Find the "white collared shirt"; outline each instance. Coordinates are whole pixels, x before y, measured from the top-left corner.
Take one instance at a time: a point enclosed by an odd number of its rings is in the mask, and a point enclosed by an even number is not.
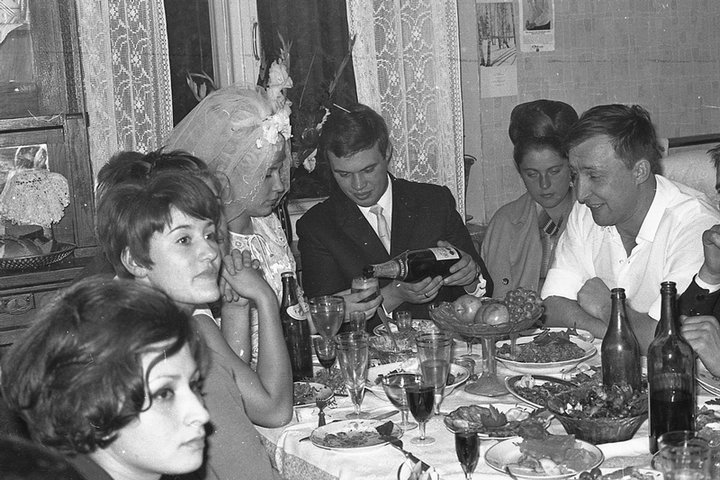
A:
[[[678,293],[685,291],[703,262],[702,232],[720,221],[720,214],[701,193],[656,174],[657,187],[656,193],[635,241],[636,245],[628,256],[615,226],[599,226],[594,222],[590,209],[582,204],[576,204],[569,216],[566,228],[559,240],[555,253],[555,260],[543,286],[541,297],[558,296],[576,300],[578,291],[589,278],[598,277],[604,281],[608,288],[624,288],[629,306],[640,313],[646,313],[653,318],[660,319],[660,282],[671,281],[676,283]]]
[[[393,199],[392,181],[388,174],[388,185],[385,191],[378,201],[377,204],[382,207],[382,213],[386,220],[390,236],[392,237],[392,223],[393,207],[392,209]],[[361,212],[378,236],[379,238],[378,217],[369,211],[371,207],[358,206]]]

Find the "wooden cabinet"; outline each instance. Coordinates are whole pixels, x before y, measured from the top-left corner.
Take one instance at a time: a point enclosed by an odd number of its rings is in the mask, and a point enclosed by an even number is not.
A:
[[[10,159],[8,153],[32,146],[41,146],[47,157],[47,168],[64,176],[68,181],[70,201],[61,220],[52,226],[53,236],[57,242],[77,245],[74,253],[63,261],[35,271],[0,271],[0,350],[10,344],[31,323],[35,313],[59,289],[68,286],[95,253],[93,181],[89,151],[87,128],[88,121],[84,105],[75,2],[71,0],[30,0],[19,2],[9,0],[0,12],[0,173],[16,167],[17,157]],[[6,181],[0,176],[0,187]]]

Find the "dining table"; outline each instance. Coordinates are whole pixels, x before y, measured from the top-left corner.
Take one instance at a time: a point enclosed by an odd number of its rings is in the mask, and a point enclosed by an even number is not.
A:
[[[388,444],[371,448],[337,450],[318,447],[306,439],[318,425],[318,408],[311,406],[296,408],[293,420],[285,426],[277,428],[258,428],[273,463],[283,477],[289,480],[363,479],[374,480],[406,480],[398,474],[406,458],[399,450]],[[415,446],[409,441],[418,434],[418,429],[410,430],[402,434],[404,448],[431,467],[432,477],[444,480],[466,479],[455,453],[454,434],[445,425],[444,416],[458,407],[470,405],[505,407],[529,405],[510,394],[488,397],[467,393],[462,384],[444,397],[439,415],[435,415],[427,422],[426,433],[437,440],[433,445]],[[650,468],[652,457],[649,451],[648,424],[646,419],[631,440],[597,445],[604,457],[599,469],[605,474],[629,466]],[[473,475],[475,479],[499,480],[510,478],[507,474],[494,469],[485,462],[485,452],[499,440],[480,439],[480,458]],[[361,409],[374,417],[395,409],[385,396],[374,391],[367,390]],[[348,397],[336,396],[334,403],[325,409],[327,422],[342,420],[354,409]],[[600,364],[601,339],[594,339],[592,343],[598,352],[574,368],[550,375],[562,378]],[[552,419],[547,430],[552,434],[565,435],[565,430],[557,420]],[[497,370],[501,378],[520,374],[498,363]],[[464,354],[466,347],[463,341],[454,344],[453,358]],[[701,405],[714,397],[699,390],[697,403]],[[482,371],[482,356],[475,354],[477,374]],[[389,418],[399,425],[401,417],[399,413]]]

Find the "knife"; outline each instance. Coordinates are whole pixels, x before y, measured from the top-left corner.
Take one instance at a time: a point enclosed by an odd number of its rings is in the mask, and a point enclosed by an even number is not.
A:
[[[376,427],[381,439],[387,441],[392,446],[401,452],[408,459],[414,463],[413,470],[419,470],[420,473],[427,471],[431,468],[430,465],[421,460],[413,454],[403,448],[403,443],[401,439],[392,435],[392,431],[395,426],[391,420],[382,425],[377,427]]]

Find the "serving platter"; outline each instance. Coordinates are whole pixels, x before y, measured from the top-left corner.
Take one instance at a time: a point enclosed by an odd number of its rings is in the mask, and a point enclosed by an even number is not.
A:
[[[379,398],[383,399],[387,398],[381,383],[377,381],[379,376],[391,373],[420,373],[419,363],[417,357],[403,362],[397,362],[380,365],[372,367],[368,370],[368,374],[366,388],[376,394]],[[446,385],[445,390],[446,395],[450,393],[458,386],[466,382],[470,376],[469,372],[465,367],[452,363],[450,365],[450,373],[454,378],[453,382]]]
[[[582,349],[583,353],[580,357],[566,360],[551,362],[540,362],[536,363],[530,362],[522,362],[509,359],[496,354],[495,358],[509,369],[522,373],[537,374],[559,374],[593,357],[597,352],[597,348],[592,344],[575,337],[571,337],[570,341]],[[522,337],[517,339],[516,343],[519,347],[524,344],[533,342],[534,337]],[[510,343],[510,340],[504,340],[496,343],[497,348]]]
[[[517,464],[522,454],[518,445],[522,442],[522,437],[515,437],[500,442],[488,448],[485,454],[485,460],[488,465],[495,470],[505,473],[507,467],[516,478],[533,479],[553,480],[573,477],[583,471],[588,471],[600,465],[604,458],[602,451],[594,445],[577,439],[574,447],[583,449],[592,454],[592,461],[587,462],[580,470],[558,475],[550,475],[536,472],[526,468],[521,467]]]
[[[720,396],[720,378],[714,376],[708,371],[703,367],[697,368],[696,379],[697,381],[702,387],[704,389],[711,394],[716,396]]]
[[[458,427],[454,421],[463,410],[467,411],[473,408],[472,404],[471,406],[461,406],[444,416],[444,423],[447,429],[454,433],[465,429],[476,430],[480,438],[490,440],[502,440],[519,435],[517,429],[521,422],[527,420],[517,421],[508,418],[506,425],[499,427],[493,433],[493,429],[489,429],[480,423],[474,421],[462,427]],[[499,412],[506,415],[510,412],[524,412],[528,417],[535,413],[535,409],[519,404],[491,404]]]
[[[518,375],[505,378],[505,385],[508,391],[514,396],[520,400],[536,408],[545,408],[545,405],[538,402],[536,398],[530,398],[518,389],[520,387],[533,388],[528,384],[539,386],[547,386],[553,389],[560,389],[564,387],[573,388],[577,386],[571,382],[549,376],[533,374],[534,375]]]
[[[523,337],[528,336],[534,337],[545,332],[560,333],[568,332],[572,338],[574,336],[588,343],[591,343],[595,340],[595,336],[589,331],[581,329],[572,329],[565,327],[540,327],[534,329],[521,332],[519,335]]]
[[[389,444],[389,439],[381,437],[375,428],[387,422],[385,421],[360,419],[362,420],[348,420],[333,422],[313,430],[310,436],[311,442],[318,447],[331,450],[349,450],[354,451],[374,448]],[[402,437],[402,429],[397,425],[393,425],[393,429],[390,436],[394,439]]]
[[[412,329],[422,333],[435,332],[439,331],[439,329],[432,320],[426,319],[412,319]],[[386,334],[387,330],[384,324],[381,324],[376,326],[373,330],[373,334],[377,336],[382,336]],[[398,326],[394,323],[390,323],[390,330],[394,333],[398,331]]]

